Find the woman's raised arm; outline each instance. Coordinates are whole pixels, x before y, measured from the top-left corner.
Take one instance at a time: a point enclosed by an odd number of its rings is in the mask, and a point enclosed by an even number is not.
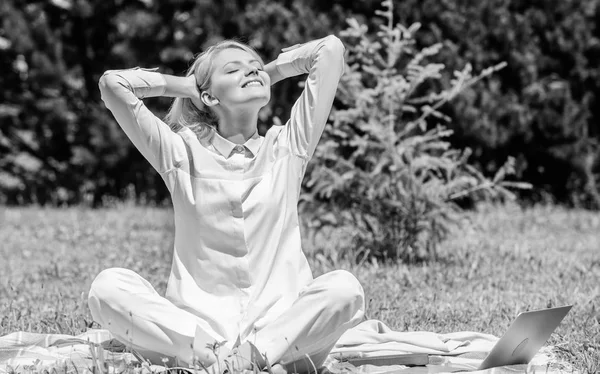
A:
[[[142,154],[159,173],[164,173],[174,168],[187,158],[187,153],[182,138],[177,134],[165,123],[151,112],[144,104],[142,99],[150,97],[162,96],[179,97],[192,97],[198,95],[194,77],[178,77],[160,74],[154,70],[134,68],[123,70],[110,70],[105,72],[100,79],[99,84],[102,99],[130,140]]]
[[[307,160],[311,158],[320,138],[330,112],[340,78],[343,74],[345,65],[344,58],[345,49],[341,41],[336,37],[331,35],[323,38],[285,49],[283,53],[279,55],[275,63],[280,79],[308,73],[304,89],[302,93],[293,106],[288,124],[288,138],[292,151],[299,156]]]

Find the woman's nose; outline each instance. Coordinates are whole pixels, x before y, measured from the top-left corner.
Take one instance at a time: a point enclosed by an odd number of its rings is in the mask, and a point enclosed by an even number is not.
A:
[[[246,75],[250,75],[252,74],[256,75],[258,74],[258,70],[257,68],[252,66],[253,67],[249,67]]]

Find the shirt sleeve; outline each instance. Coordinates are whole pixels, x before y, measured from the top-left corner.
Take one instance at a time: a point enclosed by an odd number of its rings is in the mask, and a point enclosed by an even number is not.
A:
[[[164,94],[166,87],[166,82],[163,76],[154,70],[135,68],[123,70],[110,70],[105,72],[99,80],[99,85],[102,99],[128,137],[140,152],[159,173],[164,173],[176,167],[183,161],[186,154],[183,139],[177,134],[165,123],[151,112],[144,104],[142,98],[160,96]]]
[[[324,38],[306,43],[297,48],[279,55],[276,61],[277,69],[284,78],[309,73],[303,91],[293,107],[288,125],[289,135],[288,139],[293,152],[307,160],[311,158],[319,141],[330,112],[340,78],[344,71],[344,47],[342,43],[337,37],[331,35]]]

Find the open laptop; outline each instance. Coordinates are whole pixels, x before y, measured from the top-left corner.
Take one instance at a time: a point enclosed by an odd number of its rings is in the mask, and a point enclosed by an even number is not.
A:
[[[528,364],[535,355],[548,339],[573,306],[571,305],[520,313],[503,336],[495,345],[478,369],[479,370],[500,366],[519,364]]]
[[[432,367],[428,367],[427,373],[435,372],[438,368],[443,372],[478,370],[483,370],[500,366],[520,364],[528,364],[535,355],[548,339],[573,306],[572,305],[520,313],[502,337],[497,342],[481,364],[477,367],[473,365],[459,365]],[[400,355],[348,359],[347,361],[355,366],[369,364],[378,366],[391,365],[398,365],[421,366],[429,364],[428,354],[402,354]]]

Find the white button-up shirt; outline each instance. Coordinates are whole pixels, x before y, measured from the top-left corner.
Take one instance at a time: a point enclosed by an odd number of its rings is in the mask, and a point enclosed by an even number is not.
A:
[[[200,139],[188,128],[176,132],[147,109],[141,99],[164,95],[166,84],[162,74],[142,69],[107,71],[100,80],[102,98],[130,140],[162,177],[172,196],[175,220],[175,238],[172,268],[165,297],[177,306],[196,315],[206,322],[205,329],[208,335],[220,341],[245,340],[255,329],[259,330],[290,308],[302,288],[312,280],[312,274],[302,250],[297,207],[303,175],[324,128],[344,66],[344,46],[337,37],[331,36],[305,44],[278,56],[275,66],[284,77],[309,74],[304,89],[292,109],[290,118],[284,126],[272,126],[263,138],[257,133],[243,145],[235,145],[214,132]]]

